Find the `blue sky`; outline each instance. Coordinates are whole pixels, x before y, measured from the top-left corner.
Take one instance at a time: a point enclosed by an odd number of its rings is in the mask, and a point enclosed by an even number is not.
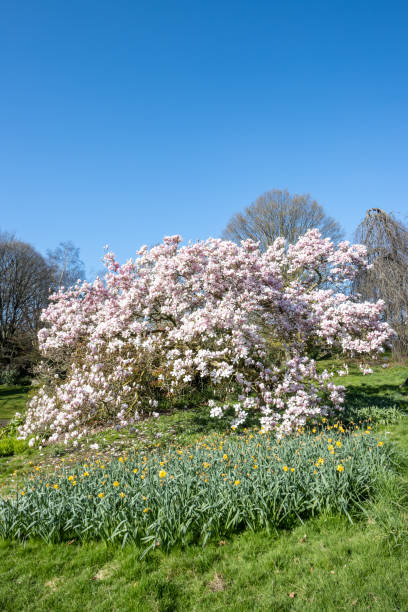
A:
[[[99,268],[103,244],[108,243],[122,261],[133,255],[141,244],[155,244],[165,235],[181,233],[185,240],[219,236],[230,217],[268,189],[276,188],[313,195],[344,227],[349,238],[368,207],[378,206],[404,217],[408,214],[408,3],[391,1],[212,1],[38,0],[0,2],[0,229],[13,232],[43,253],[63,240],[71,240],[79,247],[89,273]]]

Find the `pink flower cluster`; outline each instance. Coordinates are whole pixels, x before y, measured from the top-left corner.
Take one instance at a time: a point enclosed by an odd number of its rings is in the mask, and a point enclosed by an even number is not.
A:
[[[333,385],[329,373],[318,374],[311,355],[329,347],[346,353],[371,355],[381,352],[394,333],[381,318],[382,303],[358,303],[347,290],[347,284],[367,261],[364,247],[343,242],[336,246],[316,230],[310,230],[293,245],[286,246],[280,237],[262,254],[256,242],[248,240],[239,245],[218,238],[180,246],[180,236],[166,237],[163,243],[150,249],[141,247],[136,260],[120,265],[111,252],[105,255],[106,277],[91,284],[86,282],[55,294],[42,316],[45,326],[39,333],[40,348],[47,364],[45,383],[30,403],[26,421],[20,430],[20,437],[42,443],[59,440],[78,442],[95,423],[115,423],[121,427],[134,424],[143,412],[152,414],[161,399],[185,394],[200,380],[213,387],[214,398],[209,407],[214,418],[233,413],[231,424],[234,428],[245,422],[249,413],[258,412],[263,429],[276,429],[280,436],[305,423],[308,418],[342,407],[344,387]],[[235,403],[230,402],[231,393],[235,394]]]

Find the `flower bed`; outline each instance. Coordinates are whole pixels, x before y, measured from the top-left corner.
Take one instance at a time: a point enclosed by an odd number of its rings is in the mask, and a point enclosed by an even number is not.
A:
[[[165,454],[123,456],[105,465],[99,458],[80,465],[66,465],[63,460],[52,475],[35,468],[33,475],[12,498],[0,500],[0,537],[23,540],[33,537],[55,542],[73,540],[135,541],[146,545],[145,552],[157,546],[168,549],[175,545],[199,541],[204,545],[210,537],[227,535],[245,528],[253,530],[289,527],[301,519],[324,512],[341,512],[350,517],[355,506],[374,493],[379,474],[387,470],[389,453],[384,446],[369,429],[345,432],[340,425],[323,430],[306,433],[300,430],[297,435],[278,441],[272,434],[248,433],[244,436],[215,436],[197,446],[171,450]]]

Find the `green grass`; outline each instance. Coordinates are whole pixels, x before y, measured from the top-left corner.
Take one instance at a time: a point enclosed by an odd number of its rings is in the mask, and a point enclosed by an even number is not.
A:
[[[397,405],[403,410],[408,412],[408,387],[400,387],[408,377],[408,367],[401,365],[394,365],[384,369],[380,366],[372,365],[374,372],[373,374],[364,376],[360,371],[356,364],[351,363],[349,366],[349,375],[345,377],[341,377],[335,376],[332,381],[336,384],[342,384],[347,387],[346,398],[346,404],[356,407],[368,406],[376,406],[380,408],[389,408]],[[342,363],[338,361],[320,362],[320,368],[329,366],[334,368],[334,371],[341,368]]]
[[[408,557],[404,548],[392,548],[385,543],[382,530],[376,524],[352,525],[336,517],[320,517],[276,538],[265,533],[245,533],[209,546],[203,550],[196,547],[174,551],[169,555],[157,550],[150,558],[139,561],[140,549],[130,546],[123,549],[96,543],[79,546],[72,544],[47,545],[31,542],[25,546],[6,543],[0,544],[2,564],[2,581],[0,587],[0,605],[2,610],[117,611],[165,611],[236,610],[295,611],[406,610],[408,601]]]
[[[363,504],[360,515],[352,524],[344,517],[327,514],[308,520],[291,530],[269,535],[265,532],[245,532],[212,542],[203,549],[199,546],[173,549],[170,553],[157,549],[140,561],[142,547],[127,544],[123,549],[116,545],[71,542],[47,545],[38,541],[25,544],[0,542],[1,573],[0,590],[0,611],[53,610],[140,611],[263,610],[267,611],[408,610],[408,515],[406,497],[408,486],[408,418],[404,415],[408,402],[407,391],[398,387],[408,376],[408,367],[396,366],[388,369],[376,368],[373,376],[362,376],[357,368],[352,368],[350,376],[334,380],[348,387],[348,401],[359,407],[370,407],[374,416],[378,409],[396,406],[402,417],[395,423],[377,425],[382,438],[391,441],[405,456],[398,463],[399,475],[382,482],[376,500]],[[159,443],[165,447],[176,441],[181,445],[191,443],[205,433],[208,419],[205,413],[196,410],[190,413],[179,413],[142,425],[140,435],[129,436],[125,431],[94,434],[104,453],[115,455],[124,447],[148,448]],[[0,482],[10,483],[15,470],[25,473],[29,472],[28,460],[51,467],[56,454],[66,452],[62,449],[45,449],[0,459]]]
[[[14,385],[15,386],[0,385],[0,421],[13,418],[15,412],[19,411],[20,412],[24,410],[27,398],[28,386]]]
[[[408,456],[408,418],[404,418],[396,425],[389,427],[381,426],[379,429],[380,432],[384,434],[385,439],[387,439],[395,444],[400,449],[404,451]]]

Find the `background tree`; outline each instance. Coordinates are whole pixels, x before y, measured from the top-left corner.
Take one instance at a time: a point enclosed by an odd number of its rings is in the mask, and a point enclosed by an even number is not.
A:
[[[373,265],[370,269],[360,272],[354,283],[354,292],[361,294],[363,298],[372,301],[383,299],[385,303],[384,316],[388,322],[398,334],[393,346],[395,356],[408,356],[408,228],[391,214],[377,208],[368,210],[364,219],[355,232],[356,240],[367,247],[369,263]]]
[[[26,372],[33,360],[37,344],[37,333],[40,326],[40,317],[42,309],[47,305],[50,287],[53,281],[53,273],[42,256],[29,244],[17,240],[11,235],[2,233],[0,237],[0,370],[15,369],[21,372]]]
[[[230,220],[223,233],[223,238],[239,243],[243,240],[250,238],[260,242],[261,250],[265,251],[274,241],[278,237],[284,237],[289,243],[293,243],[308,230],[315,228],[319,229],[323,237],[330,237],[336,244],[343,236],[343,232],[338,222],[326,215],[322,207],[307,194],[301,195],[292,195],[286,190],[271,190],[258,197],[256,201],[246,208],[244,213],[236,213]]]
[[[79,280],[84,280],[85,276],[85,269],[84,264],[80,258],[79,252],[79,248],[75,247],[71,241],[62,242],[53,250],[47,250],[47,262],[54,273],[54,280],[55,288],[58,289],[63,286],[68,287],[72,286]]]

